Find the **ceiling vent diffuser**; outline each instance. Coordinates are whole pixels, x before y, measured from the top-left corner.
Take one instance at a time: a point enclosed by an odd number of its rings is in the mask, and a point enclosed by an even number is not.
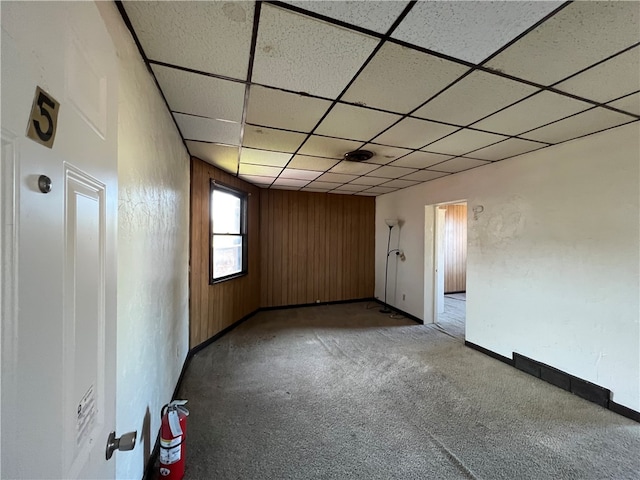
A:
[[[356,150],[344,154],[344,158],[346,161],[359,162],[363,161],[368,160],[374,156],[373,152],[366,150]]]

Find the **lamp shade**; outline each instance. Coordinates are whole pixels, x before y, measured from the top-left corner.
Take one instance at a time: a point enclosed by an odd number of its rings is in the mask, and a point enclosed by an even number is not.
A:
[[[398,225],[398,220],[396,219],[385,219],[385,223],[390,227],[393,227]]]

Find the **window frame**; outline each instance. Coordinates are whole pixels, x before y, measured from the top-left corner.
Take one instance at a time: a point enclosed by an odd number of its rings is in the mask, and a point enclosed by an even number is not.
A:
[[[248,193],[218,182],[214,179],[210,179],[209,200],[209,285],[216,284],[241,277],[248,274],[248,235],[247,231],[248,201]],[[213,227],[213,195],[216,190],[238,197],[241,205],[240,212],[240,234],[214,234]],[[216,278],[214,278],[214,245],[213,243],[215,235],[222,236],[240,236],[242,240],[242,247],[241,251],[242,259],[242,268],[240,272],[235,273]]]

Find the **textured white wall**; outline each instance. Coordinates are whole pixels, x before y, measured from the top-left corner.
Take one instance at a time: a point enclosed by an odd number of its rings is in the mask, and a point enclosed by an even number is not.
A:
[[[640,338],[639,261],[640,134],[637,123],[378,197],[376,204],[376,296],[382,297],[384,285],[384,252],[387,230],[383,219],[393,217],[404,218],[399,245],[405,252],[408,261],[397,263],[397,281],[390,272],[389,285],[397,284],[397,297],[393,288],[389,288],[389,303],[420,318],[424,318],[424,251],[425,205],[467,199],[469,205],[467,284],[467,340],[508,357],[515,351],[612,390],[615,402],[640,412]],[[472,209],[479,204],[485,211],[474,221]]]
[[[189,218],[189,157],[164,103],[115,5],[111,2],[98,2],[98,6],[116,47],[119,60],[119,81],[118,178],[119,182],[118,263],[117,434],[137,429],[140,441],[133,452],[117,453],[117,479],[140,479],[160,426],[160,408],[170,399],[188,350],[188,252]]]

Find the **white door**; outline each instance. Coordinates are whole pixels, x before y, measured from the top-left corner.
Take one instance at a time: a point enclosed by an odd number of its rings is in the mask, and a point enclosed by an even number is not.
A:
[[[3,251],[13,259],[13,267],[2,269],[2,478],[115,478],[115,460],[105,461],[105,447],[109,433],[115,426],[116,308],[117,117],[117,61],[112,43],[95,4],[86,2],[1,2],[2,28],[1,54]],[[25,137],[37,85],[60,103],[57,130],[51,150]],[[37,185],[40,174],[51,178],[51,193],[42,193]],[[39,119],[42,130],[48,129],[46,104]]]

